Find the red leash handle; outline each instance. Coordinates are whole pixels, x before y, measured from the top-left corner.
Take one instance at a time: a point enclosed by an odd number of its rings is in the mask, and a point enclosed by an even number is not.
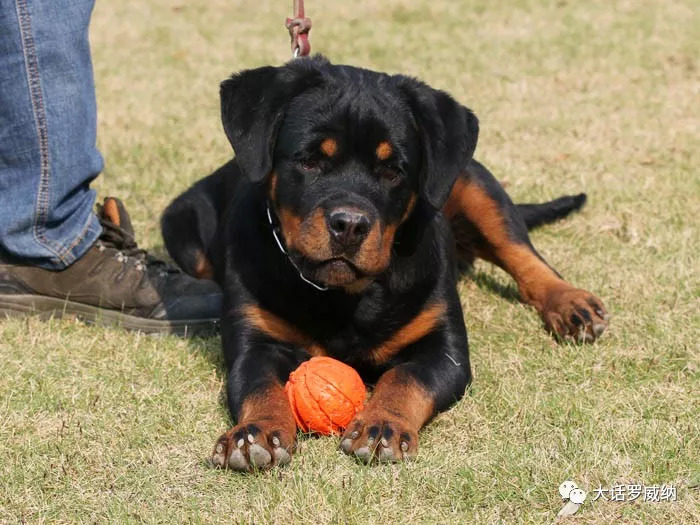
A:
[[[291,39],[291,49],[294,57],[309,55],[311,49],[308,37],[309,32],[312,26],[311,19],[305,17],[304,10],[304,0],[294,0],[293,4],[294,18],[287,18],[285,25],[289,32]]]

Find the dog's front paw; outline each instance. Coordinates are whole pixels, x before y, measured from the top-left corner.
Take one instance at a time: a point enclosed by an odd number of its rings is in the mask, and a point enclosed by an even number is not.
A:
[[[400,461],[410,459],[416,455],[418,447],[418,440],[417,429],[412,428],[410,424],[401,417],[381,409],[373,409],[369,408],[358,413],[348,426],[346,431],[341,440],[340,447],[346,454],[351,455],[366,463],[379,462],[383,463]]]
[[[228,468],[238,471],[249,471],[267,469],[272,467],[289,463],[296,446],[296,438],[295,431],[269,420],[242,422],[223,434],[216,443],[211,459],[213,465],[220,468]]]
[[[567,286],[557,288],[549,292],[541,312],[541,316],[548,331],[565,340],[574,340],[578,342],[592,342],[605,332],[610,317],[600,300],[592,294],[584,290]]]

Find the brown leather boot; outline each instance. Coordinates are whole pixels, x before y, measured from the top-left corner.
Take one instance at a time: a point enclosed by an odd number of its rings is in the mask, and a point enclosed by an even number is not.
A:
[[[216,331],[221,309],[221,293],[214,281],[198,280],[151,256],[137,246],[129,217],[121,202],[115,198],[106,198],[103,206],[97,206],[103,232],[98,241],[78,260],[66,269],[59,271],[46,270],[38,267],[0,261],[0,315],[15,315],[23,313],[37,313],[43,317],[71,315],[90,323],[114,325],[150,333],[173,333],[181,335],[209,333]]]

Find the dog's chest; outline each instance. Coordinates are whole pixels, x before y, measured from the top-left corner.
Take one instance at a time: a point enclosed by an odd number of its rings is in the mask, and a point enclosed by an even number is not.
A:
[[[381,289],[360,298],[351,306],[346,305],[342,308],[337,306],[320,309],[313,323],[309,328],[313,334],[312,338],[316,340],[327,355],[352,363],[361,363],[366,361],[367,356],[393,333],[396,327],[401,325],[401,315],[400,308],[392,302],[386,300]]]

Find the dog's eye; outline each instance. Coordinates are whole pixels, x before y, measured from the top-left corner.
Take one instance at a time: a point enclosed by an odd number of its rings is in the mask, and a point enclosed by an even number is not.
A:
[[[381,177],[386,180],[390,183],[394,184],[398,182],[401,178],[403,174],[402,170],[399,167],[390,165],[383,165],[385,166],[380,166],[378,172]]]
[[[299,162],[299,165],[302,170],[309,173],[318,172],[320,169],[320,164],[318,161],[310,159],[306,159]]]

